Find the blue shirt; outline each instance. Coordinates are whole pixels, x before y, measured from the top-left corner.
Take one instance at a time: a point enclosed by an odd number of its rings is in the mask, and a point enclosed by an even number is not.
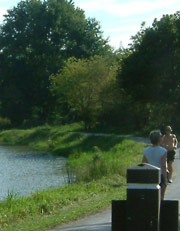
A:
[[[162,164],[162,158],[165,154],[166,156],[167,151],[166,149],[160,146],[149,146],[151,147],[147,147],[144,151],[144,154],[149,164],[153,165],[161,169],[161,168]],[[161,170],[161,174],[162,174],[162,170]]]

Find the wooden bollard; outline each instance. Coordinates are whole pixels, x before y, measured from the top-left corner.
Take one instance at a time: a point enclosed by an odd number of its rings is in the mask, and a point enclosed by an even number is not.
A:
[[[127,169],[127,181],[128,185],[127,192],[127,231],[137,230],[140,231],[159,231],[160,211],[160,169],[156,167],[149,164],[140,164],[140,165]]]
[[[160,185],[159,187],[160,179],[160,169],[148,164],[140,164],[140,165],[127,169],[127,181],[128,185],[127,192],[127,200],[121,201],[112,201],[112,231],[130,231],[134,230],[141,231],[159,231],[160,206]]]
[[[140,164],[140,165],[127,169],[127,181],[128,185],[127,192],[127,200],[112,200],[112,231],[131,231],[135,230],[140,231],[178,231],[179,227],[179,201],[173,200],[166,200],[160,201],[160,169],[148,164]]]

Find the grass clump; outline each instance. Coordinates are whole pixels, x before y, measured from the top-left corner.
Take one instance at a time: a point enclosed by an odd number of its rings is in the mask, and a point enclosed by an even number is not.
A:
[[[81,147],[77,150],[69,157],[68,164],[73,170],[79,181],[83,181],[85,182],[99,179],[105,176],[109,176],[118,174],[122,176],[126,176],[126,169],[136,163],[140,162],[142,158],[142,149],[144,148],[144,144],[139,144],[131,140],[117,137],[84,137],[84,141]]]

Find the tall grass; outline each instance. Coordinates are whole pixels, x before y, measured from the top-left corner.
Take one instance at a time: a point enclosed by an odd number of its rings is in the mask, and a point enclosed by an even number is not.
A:
[[[11,195],[5,200],[0,202],[0,230],[4,231],[21,230],[26,230],[24,231],[33,230],[43,230],[44,224],[38,225],[39,227],[38,229],[35,225],[31,230],[25,223],[22,227],[20,224],[27,220],[32,222],[38,218],[38,221],[45,218],[50,219],[50,217],[57,216],[58,223],[62,223],[70,219],[74,219],[79,216],[76,216],[76,209],[78,212],[80,208],[84,203],[87,204],[87,210],[90,211],[94,206],[92,203],[99,200],[101,197],[101,203],[99,203],[99,209],[105,204],[107,206],[107,197],[109,201],[115,198],[121,196],[122,199],[125,198],[125,192],[119,192],[119,189],[113,189],[111,183],[112,185],[113,180],[103,178],[105,179],[98,182],[93,182],[86,184],[79,184],[69,185],[58,188],[50,188],[50,189],[37,192],[28,197],[19,197],[11,193]],[[85,214],[83,210],[82,210],[79,215]],[[118,176],[117,179],[123,182],[123,178],[122,180]],[[51,221],[50,223],[45,225],[48,227],[51,225]],[[124,187],[124,183],[123,183],[121,191]],[[73,214],[71,209],[71,208],[73,208]],[[68,209],[70,214],[68,214]],[[67,208],[67,211],[64,209]],[[66,215],[68,216],[66,219]]]
[[[83,181],[85,182],[94,180],[102,178],[104,176],[109,176],[117,174],[125,177],[127,168],[131,166],[136,163],[141,162],[142,155],[142,151],[144,147],[144,144],[138,144],[132,140],[115,137],[84,137],[84,139],[88,139],[82,145],[81,149],[75,151],[69,158],[68,164],[73,170],[79,181]],[[87,142],[89,147],[86,146]]]

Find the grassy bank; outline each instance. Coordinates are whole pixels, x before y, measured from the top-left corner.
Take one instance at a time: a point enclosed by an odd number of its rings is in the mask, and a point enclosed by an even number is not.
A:
[[[14,197],[14,196],[7,198],[7,200],[0,203],[0,210],[1,226],[0,230],[7,231],[20,231],[18,230],[28,231],[32,230],[33,231],[37,230],[41,231],[59,224],[61,224],[70,220],[73,220],[88,213],[101,209],[109,205],[111,200],[114,199],[121,198],[121,199],[125,198],[125,188],[124,179],[120,179],[119,177],[116,177],[121,184],[121,188],[117,188],[112,186],[116,179],[110,179],[104,178],[100,181],[94,182],[87,184],[82,184],[82,183],[69,186],[65,186],[60,188],[53,188],[36,193],[26,198],[25,197],[19,198]]]
[[[63,155],[68,157],[68,167],[77,177],[77,182],[72,185],[65,185],[59,188],[53,188],[32,194],[28,197],[19,198],[10,194],[5,201],[0,202],[0,230],[6,231],[21,230],[27,231],[34,230],[41,231],[65,222],[76,219],[81,216],[104,208],[110,205],[112,199],[125,199],[126,195],[126,190],[125,177],[127,168],[140,162],[142,157],[142,152],[144,145],[127,139],[114,136],[110,137],[98,137],[68,133],[82,130],[82,124],[75,124],[68,126],[54,127],[46,126],[34,128],[27,130],[14,130],[4,131],[0,133],[0,144],[27,145],[31,148],[52,153],[56,155]]]

